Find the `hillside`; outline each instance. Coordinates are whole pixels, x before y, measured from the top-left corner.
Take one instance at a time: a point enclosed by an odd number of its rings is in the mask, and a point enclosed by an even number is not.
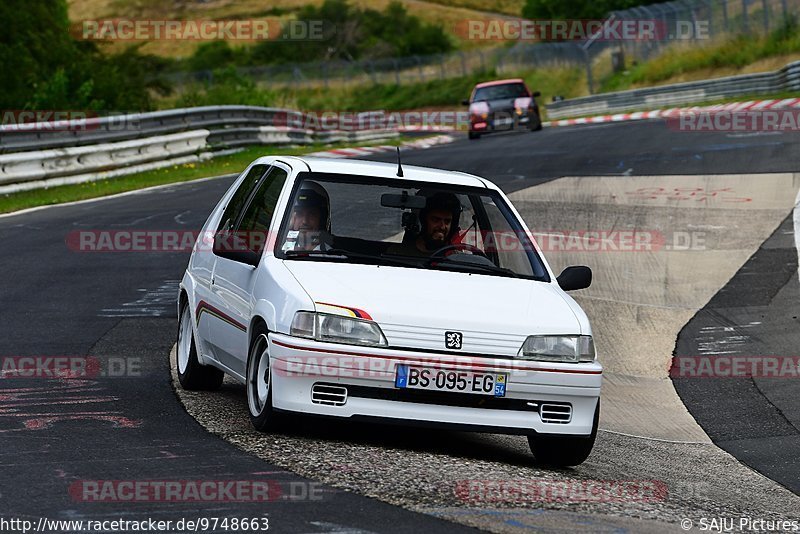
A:
[[[68,0],[70,19],[74,22],[89,19],[130,18],[142,18],[158,20],[173,19],[191,20],[204,19],[243,19],[251,17],[274,17],[286,20],[293,18],[295,13],[304,5],[321,5],[323,0],[272,0],[268,3],[263,0]],[[492,43],[472,42],[459,39],[453,32],[454,25],[463,20],[484,20],[507,16],[516,17],[520,15],[525,0],[400,0],[410,14],[419,18],[424,22],[439,24],[451,35],[460,48],[468,49]],[[160,56],[176,58],[190,56],[199,45],[199,41],[160,41],[145,43],[140,51]],[[350,0],[350,5],[378,10],[384,10],[391,0]],[[116,51],[130,45],[130,41],[111,45],[109,50]]]

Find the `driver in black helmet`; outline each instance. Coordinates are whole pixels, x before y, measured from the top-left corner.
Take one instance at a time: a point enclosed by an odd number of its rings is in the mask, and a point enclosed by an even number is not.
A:
[[[387,252],[391,254],[419,257],[429,257],[432,253],[441,248],[450,245],[459,227],[459,221],[462,209],[461,204],[456,195],[450,193],[438,192],[427,198],[425,207],[419,213],[420,226],[421,230],[413,241],[406,243],[392,245]]]
[[[324,188],[315,182],[305,182],[297,194],[291,211],[287,234],[283,247],[283,251],[292,250],[326,250],[330,241],[330,220],[329,197]]]

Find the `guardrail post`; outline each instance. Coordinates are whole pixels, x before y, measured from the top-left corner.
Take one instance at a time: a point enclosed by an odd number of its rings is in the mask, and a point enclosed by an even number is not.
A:
[[[705,7],[706,11],[706,19],[708,22],[708,37],[712,39],[714,35],[714,31],[713,8],[713,4],[712,0],[704,0]]]
[[[585,57],[585,61],[587,77],[587,82],[589,94],[594,94],[593,79],[592,73],[591,56],[588,49],[583,49]]]
[[[749,33],[748,9],[748,0],[742,0],[742,24],[744,32]]]
[[[722,5],[722,10],[724,30],[726,33],[729,31],[728,16],[728,11],[727,6],[728,0],[722,0],[721,7]]]
[[[664,5],[665,9],[669,9],[671,13],[673,24],[673,30],[675,33],[676,38],[678,35],[679,20],[680,12],[674,2],[670,2],[665,4]]]

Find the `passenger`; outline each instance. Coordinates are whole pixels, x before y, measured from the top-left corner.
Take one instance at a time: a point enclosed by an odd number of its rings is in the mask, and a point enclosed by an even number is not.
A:
[[[304,182],[295,199],[290,218],[286,239],[282,248],[284,251],[291,250],[309,251],[314,250],[326,250],[330,248],[330,204],[328,195],[324,188],[315,182]]]

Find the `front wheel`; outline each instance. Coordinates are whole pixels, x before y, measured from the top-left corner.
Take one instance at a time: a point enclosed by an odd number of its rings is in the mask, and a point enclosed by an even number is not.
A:
[[[274,430],[279,426],[278,415],[274,410],[272,404],[272,386],[269,349],[269,342],[266,332],[260,331],[255,334],[248,358],[246,384],[246,390],[250,419],[255,429],[262,432]]]
[[[197,356],[197,350],[194,339],[190,305],[186,304],[183,308],[180,318],[176,351],[177,367],[179,381],[183,389],[190,390],[214,390],[220,387],[224,378],[224,372],[212,366],[200,365]]]
[[[599,400],[595,412],[592,431],[589,436],[569,436],[547,435],[538,434],[528,436],[529,445],[537,463],[560,467],[576,466],[582,463],[587,459],[593,448],[598,430],[600,405]]]

